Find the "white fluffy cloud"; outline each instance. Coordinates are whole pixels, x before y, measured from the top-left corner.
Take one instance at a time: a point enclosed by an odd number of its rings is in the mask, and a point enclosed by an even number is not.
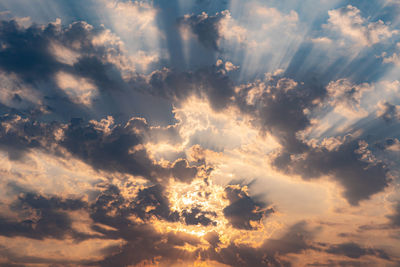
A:
[[[361,12],[358,8],[351,5],[348,6],[328,11],[329,18],[328,19],[328,23],[322,26],[328,29],[338,33],[345,39],[348,39],[360,46],[370,46],[386,40],[399,33],[397,32],[399,31],[391,29],[390,25],[380,20],[372,22],[362,16]]]

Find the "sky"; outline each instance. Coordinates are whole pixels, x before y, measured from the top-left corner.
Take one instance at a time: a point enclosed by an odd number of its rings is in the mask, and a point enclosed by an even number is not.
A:
[[[151,1],[121,0],[0,0],[0,266],[125,266],[196,267],[321,266],[400,266],[400,9],[400,1],[396,0],[247,0],[155,0]]]

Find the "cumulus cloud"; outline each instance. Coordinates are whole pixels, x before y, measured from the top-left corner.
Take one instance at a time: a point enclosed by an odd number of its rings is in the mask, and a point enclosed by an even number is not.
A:
[[[361,46],[370,46],[386,40],[399,33],[398,31],[393,29],[387,24],[381,20],[373,22],[369,21],[362,16],[360,11],[357,7],[350,5],[346,5],[348,6],[337,9],[331,10],[327,13],[329,14],[328,23],[324,26],[328,29],[338,32],[344,37]]]
[[[321,103],[330,103],[337,108],[341,107],[353,113],[360,112],[360,100],[363,92],[370,89],[369,84],[355,85],[346,80],[333,81],[325,88],[311,84],[300,84],[291,79],[273,76],[265,80],[244,86],[238,92],[237,100],[239,107],[244,113],[249,112],[262,129],[269,131],[277,138],[282,146],[281,152],[272,160],[277,169],[293,174],[299,174],[305,179],[310,179],[314,177],[329,176],[338,181],[344,188],[344,196],[351,204],[356,205],[363,199],[367,199],[372,195],[381,191],[387,187],[390,180],[387,174],[388,170],[384,163],[374,158],[369,150],[365,141],[354,138],[347,138],[332,150],[323,146],[312,147],[298,133],[312,126],[309,113]]]
[[[290,78],[282,77],[281,75],[271,76],[267,75],[266,79],[240,86],[236,96],[236,104],[241,111],[245,114],[249,114],[254,120],[254,124],[264,131],[269,131],[277,138],[284,149],[292,153],[300,153],[306,149],[306,144],[301,140],[297,138],[296,133],[307,128],[311,123],[307,111],[312,110],[327,94],[326,90],[323,86],[316,84],[309,84],[299,83]]]
[[[327,92],[330,99],[330,106],[334,107],[335,111],[345,116],[350,116],[362,117],[368,114],[360,105],[361,99],[364,93],[372,89],[371,86],[367,83],[356,85],[345,79],[344,79],[333,82],[330,82],[327,87]]]

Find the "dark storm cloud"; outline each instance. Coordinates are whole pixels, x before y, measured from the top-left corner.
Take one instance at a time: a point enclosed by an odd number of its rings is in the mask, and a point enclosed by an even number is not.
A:
[[[235,228],[242,229],[251,230],[256,228],[250,223],[259,223],[261,219],[275,211],[272,208],[266,209],[266,203],[258,202],[252,199],[243,189],[238,186],[228,186],[225,190],[227,198],[231,204],[229,206],[225,207],[223,211],[224,215]]]
[[[328,253],[338,255],[344,255],[350,258],[352,258],[357,259],[363,256],[369,255],[378,257],[386,260],[390,260],[390,258],[387,253],[380,249],[364,248],[355,243],[342,243],[344,244],[333,245],[329,247],[326,251]]]
[[[207,48],[213,49],[217,51],[219,50],[218,45],[218,41],[220,38],[219,27],[220,27],[219,23],[227,14],[224,12],[217,13],[215,16],[210,16],[204,12],[202,14],[198,15],[185,16],[184,18],[180,19],[179,23],[182,25],[189,26],[191,30],[196,36],[199,42]]]

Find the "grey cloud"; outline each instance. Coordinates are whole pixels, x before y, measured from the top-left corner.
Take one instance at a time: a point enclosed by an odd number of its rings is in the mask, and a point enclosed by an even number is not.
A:
[[[85,202],[78,199],[62,199],[58,197],[50,197],[48,198],[37,194],[29,193],[25,193],[24,195],[20,196],[16,202],[12,204],[11,209],[18,213],[23,219],[19,221],[16,221],[5,218],[0,218],[0,235],[9,237],[20,236],[36,239],[52,238],[63,239],[69,236],[78,240],[82,240],[90,238],[92,236],[80,233],[76,230],[72,229],[72,222],[68,214],[69,211],[73,211],[85,209],[87,205]]]
[[[144,90],[143,92],[173,100],[174,101],[183,101],[187,98],[192,95],[203,97],[207,97],[212,107],[216,110],[221,110],[232,104],[231,97],[234,97],[234,84],[225,73],[222,66],[212,65],[214,66],[201,68],[193,72],[177,72],[172,70],[166,69],[155,71],[150,75],[148,84],[143,82],[143,80],[136,79],[131,82],[132,86],[140,90]]]
[[[355,243],[342,243],[344,244],[333,245],[326,250],[327,253],[339,255],[344,255],[350,258],[358,259],[359,258],[363,256],[370,255],[387,260],[391,260],[387,253],[380,249],[364,248]]]
[[[38,115],[67,121],[74,117],[81,117],[88,119],[109,115],[113,115],[122,120],[133,114],[146,114],[147,116],[166,117],[165,110],[170,112],[170,104],[153,99],[151,103],[158,103],[158,108],[150,110],[143,102],[151,101],[137,91],[131,89],[122,76],[134,76],[134,69],[130,67],[130,59],[124,52],[120,40],[111,34],[103,27],[94,27],[84,22],[75,22],[67,26],[63,26],[55,23],[50,23],[46,25],[34,25],[28,28],[22,28],[14,21],[0,21],[0,38],[1,42],[0,59],[0,70],[6,74],[15,74],[18,79],[16,83],[31,90],[33,94],[41,95],[40,107],[30,107],[22,112],[29,114],[31,109],[42,110]],[[68,93],[61,87],[57,74],[64,73],[78,79],[84,79],[94,85],[94,92],[91,97],[92,103],[90,107],[74,101]],[[21,96],[15,96],[15,101],[28,102]],[[55,47],[63,48],[55,54]],[[66,57],[69,61],[59,58]]]
[[[323,146],[311,147],[298,137],[298,133],[311,125],[307,110],[311,111],[316,108],[318,104],[325,100],[327,96],[327,92],[325,88],[314,83],[299,83],[291,79],[273,76],[241,88],[236,97],[236,103],[243,113],[248,114],[254,119],[254,124],[262,130],[272,133],[278,140],[282,146],[280,153],[273,159],[273,165],[279,170],[293,174],[299,174],[305,179],[316,178],[327,175],[338,181],[345,188],[344,195],[351,205],[356,205],[362,200],[367,199],[372,195],[385,189],[389,185],[388,168],[384,163],[376,160],[361,140],[351,140],[347,138],[345,142],[335,149],[329,150]],[[348,97],[352,98],[351,93]]]
[[[315,230],[309,230],[305,222],[299,222],[289,228],[283,236],[277,239],[268,239],[259,247],[252,247],[247,245],[243,245],[231,243],[229,246],[222,248],[217,252],[213,247],[202,253],[202,258],[209,258],[233,267],[246,266],[291,266],[291,263],[280,257],[290,253],[299,253],[308,249],[315,249],[312,244],[315,233]]]
[[[91,206],[91,218],[96,222],[115,228],[115,231],[106,230],[101,228],[95,228],[102,232],[106,237],[114,239],[122,239],[126,241],[126,245],[121,247],[109,248],[113,253],[107,255],[104,259],[98,262],[94,262],[89,265],[104,266],[121,266],[137,264],[145,260],[152,262],[156,257],[160,257],[164,260],[189,259],[194,259],[194,254],[179,248],[187,243],[194,245],[198,244],[198,239],[193,236],[179,232],[163,234],[157,232],[150,224],[134,222],[128,218],[135,214],[146,221],[148,216],[152,214],[160,218],[166,217],[171,220],[167,200],[161,194],[162,189],[158,186],[149,187],[140,191],[137,198],[132,202],[125,199],[121,194],[119,189],[114,186],[108,186],[98,197],[96,201]],[[153,206],[157,209],[151,213],[146,215],[142,209],[149,205]],[[136,204],[139,210],[135,208]]]
[[[219,245],[221,241],[220,242],[219,234],[217,232],[213,231],[212,232],[208,232],[204,237],[206,241],[208,241],[210,245],[214,248],[218,246]]]
[[[394,213],[391,215],[387,216],[390,220],[392,226],[396,227],[400,227],[400,201],[396,203],[394,207]]]
[[[0,68],[8,72],[12,72],[18,75],[29,83],[33,83],[52,79],[54,73],[61,70],[69,72],[75,72],[79,73],[83,71],[82,75],[90,77],[96,76],[95,80],[99,80],[107,78],[104,72],[95,73],[90,69],[84,68],[91,57],[93,60],[97,59],[96,63],[90,65],[98,71],[105,66],[107,56],[117,55],[122,53],[119,46],[115,45],[111,49],[105,44],[93,45],[93,39],[105,31],[104,27],[95,28],[85,22],[76,22],[66,27],[53,23],[50,23],[42,27],[34,25],[26,29],[19,26],[14,20],[9,21],[1,21],[0,26],[0,34],[3,48],[0,52],[0,57],[1,61]],[[55,42],[69,49],[77,54],[76,65],[70,66],[70,65],[58,60],[52,51],[52,45]]]
[[[77,22],[65,27],[51,23],[43,27],[33,26],[27,29],[21,28],[13,21],[3,21],[0,27],[0,35],[5,48],[0,51],[0,58],[4,58],[0,64],[0,69],[6,72],[14,73],[25,82],[30,84],[45,96],[42,100],[49,110],[63,117],[68,117],[72,111],[74,116],[86,118],[92,116],[86,107],[73,103],[62,89],[58,87],[55,78],[55,74],[61,71],[77,77],[86,78],[98,87],[99,93],[94,101],[92,109],[102,114],[119,114],[136,108],[126,102],[126,97],[131,98],[136,105],[140,105],[139,100],[145,98],[139,93],[160,96],[171,101],[179,100],[181,101],[192,94],[207,97],[214,109],[220,110],[228,106],[234,93],[232,81],[227,77],[222,67],[215,66],[202,68],[193,72],[181,72],[164,69],[154,72],[148,77],[136,73],[128,69],[121,70],[116,64],[122,60],[127,59],[117,41],[113,40],[95,45],[92,43],[107,30],[101,27],[96,28],[84,22]],[[77,54],[75,61],[72,65],[58,60],[52,51],[52,43],[58,43]],[[122,77],[122,72],[131,77],[128,83]],[[34,49],[37,45],[41,49]],[[120,103],[125,103],[122,107]]]
[[[18,25],[16,21],[2,21],[0,24],[0,29],[1,43],[4,48],[0,52],[0,68],[9,72],[19,73],[23,78],[29,82],[32,82],[36,80],[48,79],[51,74],[62,65],[55,60],[50,54],[48,47],[49,43],[48,35],[51,35],[55,30],[55,26],[51,23],[44,31],[37,27],[31,27],[25,30],[21,29]]]
[[[230,203],[230,205],[224,208],[223,212],[225,217],[229,220],[233,227],[241,229],[251,230],[255,228],[251,225],[251,221],[256,223],[260,222],[263,217],[268,215],[274,212],[273,208],[266,209],[266,203],[258,202],[254,200],[244,191],[240,187],[236,186],[228,186],[225,190],[228,199]]]
[[[52,134],[55,129],[53,124],[46,125],[42,123],[38,122],[16,115],[7,114],[0,117],[0,148],[5,149],[11,159],[19,159],[23,156],[25,151],[32,148],[40,148],[45,146],[46,140],[52,140]]]
[[[359,140],[348,140],[337,148],[333,150],[329,150],[323,147],[311,147],[296,136],[298,132],[310,126],[310,121],[305,111],[314,109],[317,103],[326,97],[326,89],[316,86],[304,84],[299,84],[292,80],[286,78],[272,77],[268,81],[251,84],[240,91],[237,100],[242,112],[251,114],[262,129],[269,131],[277,137],[283,147],[279,155],[275,157],[273,163],[279,170],[294,174],[299,174],[305,179],[316,178],[325,175],[329,175],[343,185],[345,189],[344,196],[352,205],[356,205],[362,200],[367,199],[372,195],[381,191],[388,186],[389,180],[387,174],[388,170],[384,163],[374,160],[370,162],[362,158],[371,156],[369,151],[360,151]],[[259,95],[252,103],[248,103],[248,97],[254,94]]]
[[[188,164],[187,160],[181,159],[176,161],[175,161],[172,167],[171,168],[172,175],[181,181],[183,181],[190,182],[196,175],[198,171],[196,167],[190,167]]]
[[[305,84],[299,83],[291,79],[275,76],[263,81],[257,81],[242,88],[236,96],[236,103],[243,113],[248,114],[254,118],[254,123],[264,131],[268,131],[275,135],[283,146],[285,151],[292,153],[301,153],[307,149],[307,145],[296,137],[297,132],[303,130],[310,125],[310,120],[305,112],[306,108],[310,110],[317,106],[315,104],[326,96],[326,88],[313,84]],[[249,104],[247,99],[253,95],[253,101]]]
[[[270,239],[266,240],[262,247],[264,249],[268,251],[272,254],[278,253],[279,254],[298,253],[304,250],[309,249],[315,249],[314,245],[312,241],[316,234],[317,229],[309,230],[306,222],[302,221],[297,223],[290,227],[288,231],[284,235],[278,239]]]
[[[110,129],[106,128],[101,128],[101,123],[92,121],[88,123],[84,123],[82,119],[75,118],[67,125],[60,123],[42,123],[15,115],[5,115],[0,118],[0,147],[7,149],[10,157],[16,159],[21,158],[25,152],[32,148],[44,149],[59,155],[63,155],[59,148],[64,148],[74,156],[89,164],[96,170],[116,171],[141,176],[152,181],[162,180],[169,177],[173,176],[177,179],[186,182],[191,181],[197,175],[197,167],[189,165],[185,159],[179,159],[169,167],[165,167],[153,162],[142,145],[145,142],[143,136],[147,131],[151,131],[146,123],[142,119],[134,118],[123,124],[112,125]],[[56,139],[56,136],[61,130],[62,136]]]
[[[212,225],[216,225],[216,222],[209,218],[210,217],[215,217],[218,215],[214,212],[206,212],[197,207],[193,207],[190,211],[183,211],[182,213],[182,217],[184,217],[184,220],[187,225],[197,225],[199,224],[205,226]]]
[[[109,171],[117,171],[136,175],[140,175],[152,181],[155,181],[172,176],[180,180],[187,182],[195,178],[197,171],[197,167],[191,167],[186,160],[182,159],[178,160],[170,167],[164,167],[156,163],[151,159],[144,148],[138,145],[144,144],[143,137],[138,132],[135,122],[139,120],[140,124],[142,121],[138,119],[132,119],[124,125],[115,125],[110,132],[107,132],[97,129],[95,124],[84,124],[81,120],[77,119],[72,121],[64,131],[64,137],[60,144],[77,157],[88,163],[97,169],[101,169]]]
[[[368,150],[360,140],[347,140],[336,149],[330,150],[323,148],[311,148],[300,157],[294,158],[287,154],[280,154],[275,160],[275,165],[281,169],[291,173],[295,173],[299,174],[305,179],[310,179],[319,177],[323,175],[330,175],[342,185],[345,190],[343,196],[353,205],[357,205],[361,200],[368,199],[370,196],[383,190],[388,186],[390,180],[387,174],[388,170],[385,164],[373,158]]]
[[[130,124],[116,126],[109,134],[98,129],[92,124],[85,124],[81,119],[73,119],[64,132],[64,139],[59,143],[74,155],[91,165],[96,169],[101,169],[109,171],[118,171],[135,175],[140,175],[151,180],[155,180],[157,176],[163,171],[162,167],[156,164],[148,157],[147,153],[143,148],[135,150],[134,147],[142,143],[142,138],[134,132],[134,128],[130,128]]]
[[[178,221],[179,217],[179,213],[170,211],[169,203],[170,205],[168,198],[164,194],[164,190],[159,184],[154,186],[150,187],[140,190],[139,191],[134,203],[133,211],[141,218],[149,218],[154,215],[155,216],[165,219],[169,221]],[[151,207],[150,211],[146,211],[147,207]]]
[[[199,258],[216,261],[233,266],[264,266],[269,263],[275,266],[287,266],[291,265],[280,257],[290,253],[297,253],[309,249],[314,249],[312,242],[315,230],[308,230],[307,223],[301,222],[293,226],[280,238],[267,240],[259,247],[231,243],[226,247],[218,248],[220,241],[217,232],[209,232],[204,238],[212,245],[207,249],[199,248],[191,252],[185,250],[181,247],[186,245],[197,246],[201,241],[195,236],[180,232],[160,233],[147,222],[151,215],[163,220],[172,220],[167,200],[163,195],[163,189],[159,185],[147,187],[140,191],[135,199],[128,199],[123,196],[120,189],[114,185],[100,184],[97,187],[99,191],[95,201],[88,203],[78,199],[65,199],[55,196],[47,196],[31,193],[27,193],[20,197],[13,207],[21,213],[28,214],[33,211],[39,211],[40,219],[36,222],[35,231],[31,226],[28,230],[14,227],[10,233],[10,226],[0,228],[6,230],[9,236],[24,236],[30,238],[54,238],[63,239],[69,236],[79,241],[92,238],[114,240],[124,240],[126,245],[109,247],[100,251],[105,255],[103,260],[92,262],[68,262],[48,259],[34,258],[25,258],[11,252],[4,251],[8,256],[10,263],[53,263],[104,266],[122,266],[136,264],[146,261],[150,263],[157,259],[166,264],[173,263],[178,259],[184,261],[192,261]],[[71,219],[68,212],[82,210],[88,213],[92,220],[91,229],[99,234],[86,235],[79,233],[74,233],[71,227]],[[147,213],[140,212],[136,207],[143,211],[148,205],[156,208]],[[132,220],[131,216],[138,216],[142,221]],[[21,225],[26,224],[31,224],[31,222],[20,222]],[[110,227],[105,229],[102,225]]]
[[[388,102],[384,102],[380,104],[380,108],[378,111],[378,116],[388,123],[393,123],[399,121],[400,121],[400,107],[396,105],[394,105]]]
[[[218,13],[214,16],[210,16],[204,12],[199,15],[194,15],[186,16],[179,21],[181,24],[189,26],[191,30],[196,36],[199,42],[206,47],[217,51],[219,50],[218,45],[218,40],[220,39],[219,26],[220,20],[224,18],[226,14],[225,12]]]

